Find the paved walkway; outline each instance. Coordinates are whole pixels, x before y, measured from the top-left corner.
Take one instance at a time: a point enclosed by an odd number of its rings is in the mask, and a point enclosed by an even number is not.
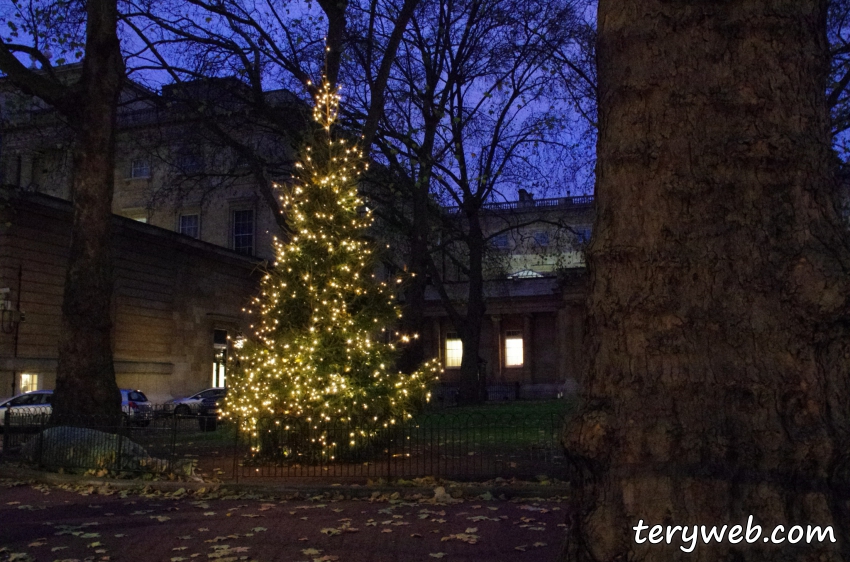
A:
[[[386,495],[374,499],[276,498],[218,492],[196,494],[178,490],[176,496],[156,492],[139,494],[93,487],[32,485],[0,480],[0,561],[100,561],[231,562],[244,561],[331,562],[409,562],[442,560],[446,562],[556,561],[563,539],[566,504],[559,499],[497,500],[467,499],[449,503],[434,503],[433,499],[413,501]]]

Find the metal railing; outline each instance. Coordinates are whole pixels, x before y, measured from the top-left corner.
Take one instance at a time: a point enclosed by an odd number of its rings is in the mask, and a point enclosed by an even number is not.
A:
[[[528,199],[516,201],[496,202],[486,203],[482,205],[482,209],[488,211],[498,211],[527,210],[558,207],[572,207],[589,206],[594,203],[594,195],[584,195],[582,196],[572,196],[551,198],[533,199]],[[457,206],[450,206],[445,209],[447,213],[453,214],[459,213],[461,209]]]
[[[239,434],[240,459],[234,472],[236,478],[267,477],[407,478],[432,476],[456,479],[509,478],[530,478],[563,470],[565,461],[559,438],[566,418],[563,414],[524,415],[475,413],[457,414],[439,412],[424,414],[384,426],[355,425],[335,423],[319,426],[300,421],[270,418],[263,420],[254,432]]]
[[[454,412],[444,411],[425,413],[387,425],[332,423],[319,426],[302,420],[268,417],[259,419],[253,431],[241,431],[239,422],[224,422],[205,416],[182,416],[158,409],[149,424],[107,423],[87,415],[64,422],[68,425],[54,425],[48,412],[4,416],[1,460],[21,461],[46,469],[86,470],[115,475],[140,473],[194,475],[199,473],[224,479],[267,478],[411,478],[431,476],[457,479],[532,478],[541,474],[556,476],[565,469],[560,437],[567,413]]]
[[[112,418],[84,415],[65,417],[60,425],[54,421],[48,408],[31,409],[26,413],[14,413],[8,409],[4,413],[1,458],[5,460],[18,460],[46,469],[87,470],[104,471],[114,473],[151,473],[192,475],[194,463],[178,445],[178,436],[203,431],[197,419],[171,415],[165,416],[152,416],[139,420],[123,415],[118,423]]]

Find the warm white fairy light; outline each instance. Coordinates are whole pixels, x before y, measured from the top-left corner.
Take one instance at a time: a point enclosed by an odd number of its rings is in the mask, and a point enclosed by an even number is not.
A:
[[[357,192],[356,178],[365,167],[360,149],[334,137],[332,129],[338,113],[339,97],[325,82],[316,97],[312,116],[325,132],[326,141],[315,149],[307,148],[291,187],[282,194],[281,201],[293,232],[289,242],[274,238],[275,267],[262,277],[260,294],[249,309],[260,317],[253,327],[256,334],[237,351],[238,366],[229,379],[231,389],[226,400],[225,416],[240,419],[244,429],[256,433],[258,417],[271,415],[304,420],[318,428],[332,422],[368,422],[371,427],[389,427],[398,416],[408,417],[415,403],[429,399],[428,388],[441,370],[436,359],[428,362],[412,375],[390,371],[396,348],[395,342],[376,341],[373,336],[398,320],[401,312],[394,302],[393,287],[374,280],[375,251],[363,234],[373,221],[370,208],[360,213],[363,203]],[[316,440],[324,454],[330,456],[336,444],[327,441],[327,432],[320,431]],[[410,341],[407,335],[396,335],[397,341]]]

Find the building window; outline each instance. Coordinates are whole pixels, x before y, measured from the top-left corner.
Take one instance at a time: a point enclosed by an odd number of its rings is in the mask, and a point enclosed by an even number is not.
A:
[[[456,333],[450,333],[446,335],[445,350],[445,366],[448,368],[456,368],[461,366],[463,351],[462,341]]]
[[[20,376],[20,389],[21,393],[29,392],[31,391],[38,390],[38,374],[32,374],[22,373]]]
[[[540,231],[534,232],[534,239],[537,244],[542,247],[548,246],[549,242],[549,236],[548,232]]]
[[[523,365],[523,343],[522,332],[518,331],[507,331],[505,339],[505,367],[517,367]]]
[[[575,233],[577,240],[579,244],[585,244],[589,242],[591,237],[591,227],[587,226],[575,228]]]
[[[197,173],[203,170],[204,163],[203,158],[200,154],[191,152],[185,152],[179,156],[177,164],[180,172],[187,175]]]
[[[240,254],[253,255],[254,251],[254,210],[238,210],[233,212],[233,249]]]
[[[508,237],[507,233],[503,233],[493,237],[492,242],[493,247],[498,248],[508,248]]]
[[[131,164],[131,169],[130,178],[150,178],[150,163],[148,159],[134,159]]]
[[[178,233],[197,239],[199,238],[200,228],[200,218],[199,214],[187,214],[183,215],[180,215],[178,221]]]
[[[213,335],[213,343],[214,357],[212,377],[212,382],[211,386],[214,388],[223,388],[226,386],[227,344],[228,335],[226,330],[215,329]]]

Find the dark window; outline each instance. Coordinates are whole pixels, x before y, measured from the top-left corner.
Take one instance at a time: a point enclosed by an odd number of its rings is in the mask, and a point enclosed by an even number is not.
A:
[[[539,231],[534,233],[534,239],[537,244],[542,247],[548,246],[549,242],[549,234],[543,231]]]
[[[505,233],[497,235],[492,238],[492,245],[496,248],[508,248],[508,235]]]
[[[576,227],[575,231],[578,242],[582,244],[589,242],[591,235],[591,227],[586,226],[584,227]]]
[[[131,162],[130,178],[150,178],[150,164],[149,160],[145,159],[136,159]]]
[[[27,394],[19,397],[11,401],[10,404],[12,406],[17,406],[32,405],[41,403],[42,397],[40,394]]]
[[[196,153],[183,153],[178,159],[178,167],[181,173],[186,174],[193,174],[202,171],[203,167],[203,159],[201,155]]]
[[[128,400],[136,402],[146,402],[147,400],[146,396],[143,393],[135,391],[130,391],[128,394]]]
[[[200,218],[199,214],[188,214],[184,215],[180,215],[178,223],[178,231],[179,233],[196,239],[199,238],[200,224]]]
[[[227,331],[225,330],[215,329],[213,336],[213,343],[219,345],[227,345]]]
[[[43,396],[44,398],[43,403],[48,404],[50,404],[52,399],[52,395],[50,394],[44,394]]]
[[[237,210],[233,212],[233,248],[236,252],[247,255],[253,255],[254,251],[254,210]]]

